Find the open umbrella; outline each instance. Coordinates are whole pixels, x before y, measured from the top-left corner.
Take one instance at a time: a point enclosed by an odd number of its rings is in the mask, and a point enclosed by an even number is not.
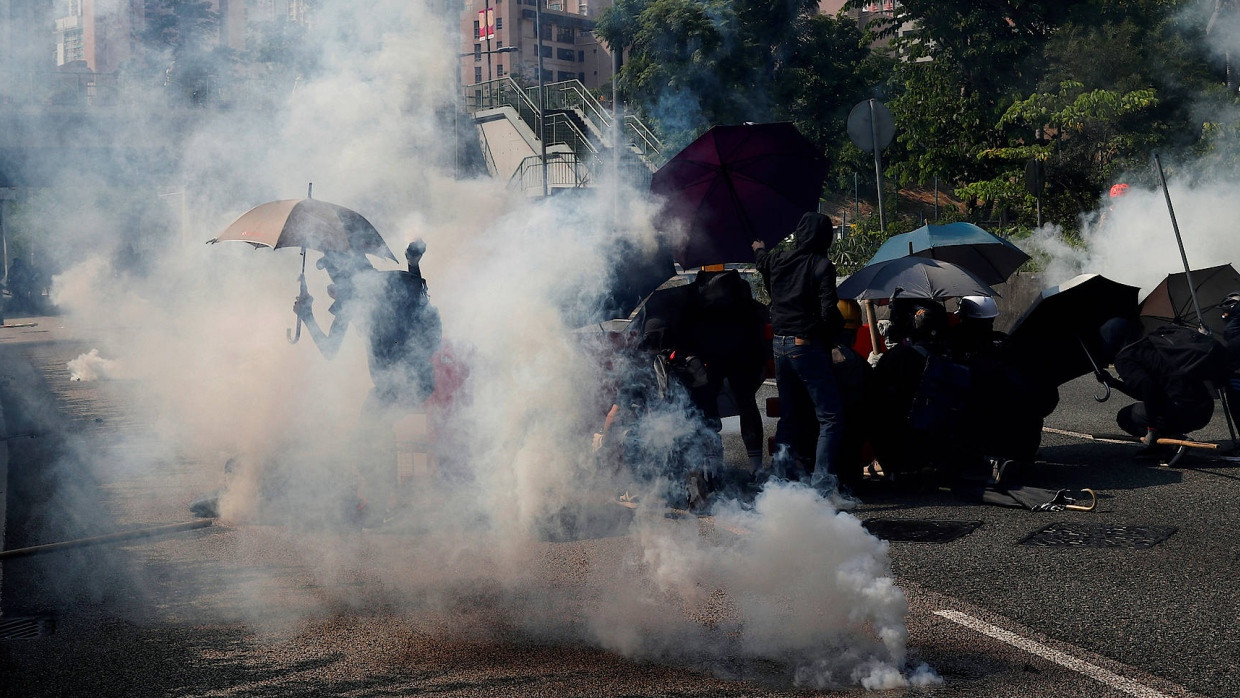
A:
[[[974,295],[994,297],[999,295],[995,290],[967,269],[950,263],[921,257],[900,257],[866,266],[856,272],[839,284],[837,292],[841,298],[853,298],[861,300],[871,300],[899,298],[922,298],[935,300]]]
[[[1098,274],[1082,274],[1062,284],[1044,289],[1034,300],[1013,326],[1009,334],[1009,347],[1018,361],[1040,366],[1043,374],[1058,385],[1091,372],[1100,375],[1101,371],[1112,358],[1099,332],[1102,325],[1112,318],[1136,319],[1138,288],[1119,283]]]
[[[1225,323],[1218,304],[1230,293],[1240,289],[1240,274],[1229,264],[1194,270],[1189,273],[1173,273],[1164,278],[1141,303],[1139,312],[1143,327],[1149,331],[1166,324],[1180,324],[1194,327],[1203,324],[1217,336],[1221,337]],[[1190,275],[1197,298],[1201,305],[1201,318],[1197,315],[1189,288],[1188,279]]]
[[[308,198],[267,202],[251,209],[237,219],[216,237],[207,242],[240,241],[272,248],[295,247],[315,249],[326,252],[369,254],[397,261],[379,233],[365,217],[353,210],[321,200]]]
[[[910,232],[893,236],[882,244],[867,264],[872,264],[906,256],[924,257],[952,263],[972,272],[988,284],[1002,283],[1031,257],[1010,242],[970,223],[955,222],[943,225],[926,225]]]
[[[817,210],[828,163],[820,150],[806,139],[791,122],[713,127],[674,156],[653,175],[650,192],[667,198],[666,214],[684,223],[688,231],[685,243],[673,256],[685,268],[732,262],[752,262],[752,241],[761,240],[770,247],[791,233],[803,214]]]
[[[221,234],[206,242],[210,244],[227,241],[238,241],[269,248],[297,247],[301,250],[302,268],[299,278],[301,296],[306,296],[305,265],[307,248],[334,253],[364,255],[368,254],[397,261],[379,233],[365,217],[353,210],[331,203],[310,198],[311,186],[306,199],[274,201],[262,204],[248,211],[227,227]],[[298,317],[295,333],[290,329],[288,339],[292,344],[300,339],[301,321]]]

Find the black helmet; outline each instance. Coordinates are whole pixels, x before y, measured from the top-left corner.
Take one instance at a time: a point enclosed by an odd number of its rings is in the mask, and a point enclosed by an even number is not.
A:
[[[1219,304],[1221,310],[1224,317],[1228,316],[1237,302],[1240,302],[1240,291],[1235,291],[1228,294]]]

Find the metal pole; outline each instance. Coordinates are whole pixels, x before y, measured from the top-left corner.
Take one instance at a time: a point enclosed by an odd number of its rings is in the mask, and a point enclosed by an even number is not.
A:
[[[1158,153],[1153,154],[1154,159],[1163,189],[1175,236],[1186,275],[1186,280],[1198,321],[1199,329],[1203,334],[1210,334],[1209,329],[1205,325],[1198,300],[1195,287],[1192,281],[1189,265],[1176,219],[1160,159]]]
[[[543,196],[545,197],[549,195],[548,173],[547,169],[545,115],[543,64],[543,44],[541,28],[542,24],[542,5],[545,0],[535,0],[535,15],[538,58],[537,64],[538,74],[538,117],[541,167]]]
[[[0,551],[0,560],[6,560],[53,552],[99,544],[124,541],[144,537],[149,537],[210,527],[214,524],[214,519],[206,519],[189,522],[150,527],[84,538]]]
[[[612,84],[613,150],[613,173],[614,177],[613,206],[613,225],[618,231],[620,219],[620,153],[622,133],[621,113],[619,104],[618,85],[618,74],[622,65],[621,47],[613,47],[612,62]]]
[[[490,0],[484,0],[484,8],[483,23],[486,24],[482,28],[486,43],[485,47],[487,55],[487,79],[489,83],[493,78],[492,70],[491,43],[491,34],[490,23],[491,13]]]
[[[874,150],[874,156],[877,190],[877,196],[879,216],[880,232],[885,232],[885,218],[883,198],[883,189],[881,159],[881,150],[878,145],[877,126],[874,108],[875,99],[868,99],[870,114],[872,143]]]

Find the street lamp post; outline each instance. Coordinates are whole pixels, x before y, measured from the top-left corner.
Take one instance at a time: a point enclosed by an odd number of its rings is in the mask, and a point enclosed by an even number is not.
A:
[[[538,112],[539,140],[541,148],[541,165],[543,196],[547,197],[549,193],[549,185],[547,177],[548,172],[545,140],[546,136],[545,127],[545,117],[543,63],[543,48],[541,27],[542,23],[542,5],[545,0],[535,0],[535,17],[538,58],[537,62],[538,78]]]
[[[474,57],[480,56],[484,54],[492,54],[511,53],[519,51],[518,47],[512,46],[498,48],[493,50],[470,52],[457,54],[459,58]],[[459,138],[459,112],[463,105],[458,102],[453,108],[454,122],[453,136],[454,140]],[[454,169],[458,175],[460,168],[459,161],[459,147],[454,143]]]

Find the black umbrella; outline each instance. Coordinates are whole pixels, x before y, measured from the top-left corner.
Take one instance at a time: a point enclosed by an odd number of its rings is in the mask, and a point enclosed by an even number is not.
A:
[[[1098,274],[1083,274],[1059,285],[1045,289],[1034,300],[1013,326],[1009,334],[1009,347],[1020,362],[1038,366],[1041,374],[1058,385],[1091,372],[1098,373],[1110,362],[1112,349],[1102,339],[1099,330],[1111,318],[1136,319],[1139,288],[1118,283]]]
[[[789,122],[713,127],[674,156],[653,175],[650,192],[667,198],[666,213],[687,225],[687,238],[674,257],[685,269],[704,265],[753,261],[752,241],[761,240],[771,247],[792,232],[804,213],[817,211],[828,164],[823,154]]]
[[[1225,323],[1218,305],[1229,293],[1240,290],[1240,274],[1229,264],[1194,270],[1189,273],[1173,273],[1164,278],[1141,303],[1139,312],[1143,327],[1149,331],[1166,324],[1178,324],[1195,327],[1202,323],[1217,336],[1221,336]],[[1201,317],[1197,314],[1189,288],[1188,279],[1190,275],[1197,299],[1201,304]]]
[[[899,257],[863,267],[840,284],[837,290],[840,298],[855,298],[861,300],[903,298],[922,298],[936,300],[966,296],[999,296],[996,291],[967,269],[947,262],[921,257]]]

